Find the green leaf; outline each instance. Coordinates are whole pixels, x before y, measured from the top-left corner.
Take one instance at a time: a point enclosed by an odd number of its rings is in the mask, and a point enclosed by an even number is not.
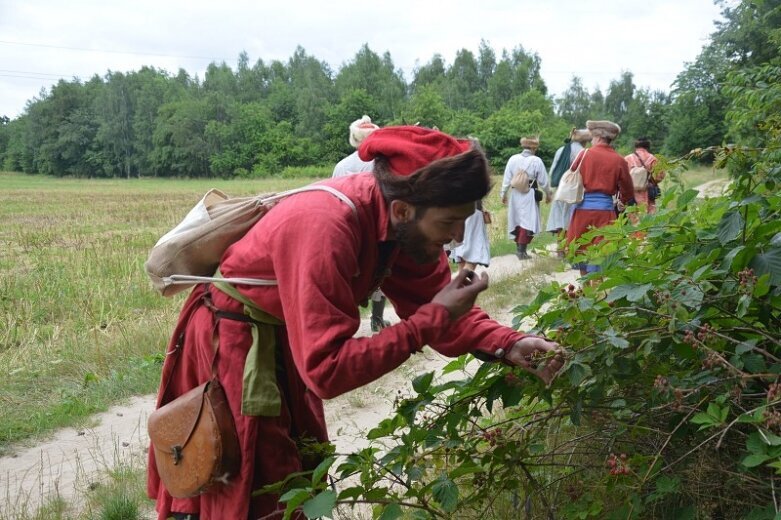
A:
[[[734,240],[739,236],[742,230],[744,221],[742,215],[737,211],[731,211],[724,214],[721,221],[718,226],[717,237],[721,244],[725,244]]]
[[[770,283],[771,277],[770,273],[766,273],[759,277],[758,277],[757,281],[754,286],[753,293],[754,298],[760,298],[764,296],[769,292],[770,288]]]
[[[363,491],[363,487],[359,486],[355,486],[344,489],[339,493],[338,498],[340,500],[357,499],[362,495]]]
[[[631,284],[627,285],[620,285],[614,288],[607,297],[605,301],[609,302],[616,301],[625,298],[630,302],[636,302],[642,300],[649,290],[653,288],[653,284],[646,284],[640,285]]]
[[[742,342],[736,346],[735,350],[735,354],[740,355],[753,350],[757,341],[755,340],[748,340]]]
[[[433,484],[432,491],[435,501],[441,505],[444,511],[449,512],[455,511],[458,501],[459,492],[455,483],[444,475],[443,475]]]
[[[701,306],[704,296],[702,289],[698,285],[687,283],[681,283],[673,289],[672,296],[675,301],[691,309],[696,309]]]
[[[752,295],[743,294],[739,299],[736,311],[737,317],[741,318],[745,316],[749,309],[750,304],[752,300]]]
[[[402,517],[403,513],[401,507],[397,504],[393,503],[388,505],[384,507],[381,514],[378,518],[378,520],[396,520]]]
[[[308,519],[314,519],[322,517],[332,518],[332,512],[335,506],[337,497],[336,493],[332,490],[325,490],[313,498],[303,504],[303,512]]]
[[[733,262],[736,256],[740,253],[746,249],[744,245],[739,245],[731,250],[724,258],[722,266],[723,268],[727,269],[731,268]]]
[[[764,252],[756,255],[751,262],[751,266],[754,270],[755,275],[760,277],[766,274],[770,274],[770,283],[773,285],[781,285],[781,247],[774,247]]]
[[[656,481],[656,491],[659,495],[663,495],[677,492],[680,485],[680,477],[669,477],[665,475],[661,475]]]
[[[688,189],[679,196],[676,202],[677,209],[682,209],[690,202],[696,198],[700,191],[693,189]]]
[[[569,368],[568,372],[571,385],[575,387],[580,385],[581,382],[592,374],[591,368],[587,365],[575,362],[573,362]]]
[[[617,348],[621,349],[625,349],[629,347],[629,342],[624,338],[618,335],[614,329],[608,328],[603,335],[608,342],[609,343]]]
[[[741,414],[738,418],[738,423],[756,424],[764,422],[764,415],[763,410],[759,409],[761,410],[757,410],[752,414]]]
[[[772,458],[766,454],[750,454],[741,461],[745,467],[750,468],[758,466]]]
[[[470,355],[462,355],[445,365],[442,369],[442,373],[445,374],[456,371],[465,369],[467,363],[470,361]]]
[[[750,353],[742,356],[743,366],[744,364],[744,369],[753,374],[763,373],[767,370],[767,366],[765,360],[763,356],[757,353]]]
[[[467,460],[448,474],[451,479],[456,479],[462,476],[469,474],[481,472],[484,471],[482,467],[471,460]]]
[[[762,430],[761,435],[766,443],[771,446],[781,446],[781,437],[770,432],[766,430]]]
[[[704,412],[699,412],[693,416],[690,420],[691,423],[698,424],[702,425],[702,428],[714,426],[718,424],[717,420],[712,416]]]
[[[332,456],[325,459],[317,466],[313,472],[312,477],[312,484],[316,486],[321,483],[321,482],[333,464],[335,462],[336,458]]]
[[[286,503],[286,507],[283,520],[289,520],[301,504],[311,496],[308,491],[301,489],[294,489],[281,496],[279,500]]]
[[[726,406],[722,409],[717,403],[711,402],[708,407],[707,413],[715,419],[717,424],[723,423],[726,419],[728,415],[730,407]]]
[[[761,434],[757,431],[750,434],[746,441],[746,448],[750,453],[755,454],[760,454],[764,455],[767,454],[767,448],[768,446]]]
[[[412,383],[413,389],[420,394],[421,394],[427,391],[431,385],[434,375],[433,371],[421,375],[415,378]]]

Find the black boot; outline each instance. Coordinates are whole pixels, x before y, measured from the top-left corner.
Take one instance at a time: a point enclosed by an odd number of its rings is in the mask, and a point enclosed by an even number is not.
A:
[[[523,260],[531,258],[529,254],[527,252],[527,244],[517,244],[517,251],[516,256],[517,256],[519,260]]]
[[[384,320],[384,311],[386,298],[383,296],[378,300],[372,300],[372,311],[370,320],[370,324],[372,332],[377,332],[390,325],[388,321]]]

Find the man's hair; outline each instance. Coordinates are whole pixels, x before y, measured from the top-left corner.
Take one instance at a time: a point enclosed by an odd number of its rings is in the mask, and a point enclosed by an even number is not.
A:
[[[603,139],[608,144],[612,143],[613,138],[606,129],[599,128],[595,128],[591,130],[592,137]]]
[[[648,151],[649,153],[651,150],[651,143],[649,138],[644,136],[640,137],[639,137],[635,140],[634,147],[637,148],[642,148]]]
[[[428,207],[450,207],[478,201],[485,197],[492,187],[487,159],[476,143],[470,150],[461,154],[437,160],[408,176],[401,176],[392,172],[385,156],[376,156],[374,164],[374,173],[386,201],[400,200],[422,209],[418,216],[422,215]]]

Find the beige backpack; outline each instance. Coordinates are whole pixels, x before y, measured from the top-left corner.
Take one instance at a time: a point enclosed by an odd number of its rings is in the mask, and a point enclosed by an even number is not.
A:
[[[632,180],[634,191],[646,191],[648,188],[648,183],[650,178],[650,174],[644,162],[636,152],[635,153],[642,166],[636,166],[631,168],[629,173]]]
[[[513,176],[510,184],[512,188],[524,194],[530,191],[530,182],[528,174],[525,170],[519,169]]]
[[[261,218],[280,200],[294,194],[309,191],[327,191],[349,205],[357,219],[357,210],[353,202],[340,191],[325,185],[311,185],[305,187],[271,195],[262,195],[250,197],[229,197],[219,190],[213,189],[206,193],[177,226],[160,238],[151,251],[144,267],[154,286],[163,296],[171,296],[198,283],[218,280],[213,278],[223,254],[230,245],[242,238],[257,221]],[[263,280],[243,278],[219,278],[223,282],[251,285],[277,285],[276,280]]]

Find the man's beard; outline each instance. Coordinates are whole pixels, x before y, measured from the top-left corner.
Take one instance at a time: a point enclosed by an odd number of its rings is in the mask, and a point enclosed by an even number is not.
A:
[[[417,223],[402,222],[397,225],[395,231],[400,250],[411,258],[418,264],[423,264],[436,262],[439,258],[441,254],[441,250],[434,255],[425,248],[429,243],[427,238],[420,229]]]

